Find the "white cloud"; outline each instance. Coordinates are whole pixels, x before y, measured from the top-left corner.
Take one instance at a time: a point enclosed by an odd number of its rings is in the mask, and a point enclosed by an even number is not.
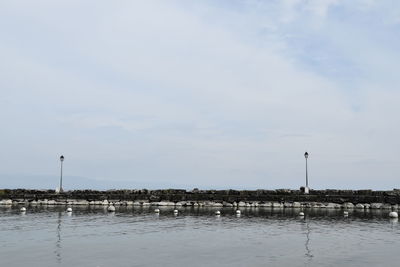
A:
[[[9,154],[0,157],[7,164],[0,166],[0,172],[51,173],[57,168],[52,161],[60,153],[68,154],[70,174],[111,179],[147,180],[214,187],[248,186],[257,187],[297,187],[301,185],[303,174],[303,151],[308,148],[311,152],[313,182],[316,187],[393,187],[397,173],[392,146],[396,145],[397,121],[391,117],[397,110],[398,91],[390,90],[391,84],[383,81],[386,72],[397,67],[391,51],[379,53],[383,46],[379,41],[371,45],[369,31],[358,31],[358,24],[343,25],[329,9],[339,6],[346,9],[342,1],[281,1],[277,4],[251,3],[240,9],[208,4],[152,1],[140,2],[122,1],[117,4],[106,2],[89,2],[84,4],[78,1],[28,3],[2,3],[0,24],[7,20],[9,27],[3,31],[0,53],[3,59],[0,69],[3,76],[0,82],[2,99],[1,116],[5,130],[0,135]],[[307,64],[307,58],[299,58],[293,49],[303,50],[308,58],[321,56],[334,67],[356,69],[355,75],[364,75],[362,84],[356,78],[344,86],[343,81],[320,71],[320,65]],[[374,180],[378,166],[385,166],[385,181],[381,185]],[[29,159],[23,170],[19,170],[20,157]],[[377,166],[364,164],[379,158],[384,162]],[[335,60],[340,56],[351,62],[349,66]],[[316,20],[324,20],[324,24],[312,27]],[[299,36],[307,42],[295,43]],[[324,44],[328,44],[336,49],[327,50]],[[326,55],[328,50],[338,53]],[[349,39],[357,34],[358,40]],[[377,62],[382,70],[374,67]],[[297,38],[282,38],[292,35]]]

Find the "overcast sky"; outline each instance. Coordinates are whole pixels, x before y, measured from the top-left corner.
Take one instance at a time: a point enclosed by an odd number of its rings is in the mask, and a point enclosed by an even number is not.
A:
[[[95,180],[126,181],[126,187],[147,187],[226,188],[298,188],[304,184],[305,166],[304,152],[309,151],[309,179],[311,188],[357,188],[390,189],[400,187],[400,52],[400,2],[396,0],[301,0],[241,1],[235,0],[185,1],[93,1],[34,1],[4,0],[0,5],[0,187],[23,187],[27,180],[36,188],[50,187],[34,177],[54,177],[54,189],[58,184],[60,154],[65,156],[64,169],[66,188],[95,187]],[[85,177],[94,181],[76,179],[68,184],[68,177]]]

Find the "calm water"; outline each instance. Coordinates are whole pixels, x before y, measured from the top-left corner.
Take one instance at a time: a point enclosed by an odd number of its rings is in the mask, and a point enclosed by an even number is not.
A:
[[[305,210],[305,218],[297,217],[299,210],[291,209],[280,210],[244,208],[240,217],[236,217],[233,209],[220,209],[222,214],[219,218],[214,215],[215,209],[181,209],[178,216],[173,215],[172,209],[161,209],[160,216],[153,213],[154,208],[117,208],[116,213],[109,213],[103,208],[74,207],[72,215],[67,214],[64,207],[30,207],[25,214],[21,214],[18,207],[0,207],[0,266],[172,266],[339,266],[383,266],[396,265],[400,260],[400,227],[397,221],[390,220],[387,215],[388,211],[376,212],[352,211],[347,218],[343,218],[342,211],[316,210]]]

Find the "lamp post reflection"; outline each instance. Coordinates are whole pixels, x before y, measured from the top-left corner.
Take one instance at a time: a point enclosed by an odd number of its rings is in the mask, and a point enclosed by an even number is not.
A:
[[[54,254],[55,252],[57,262],[60,263],[61,263],[61,225],[62,221],[61,216],[62,218],[62,212],[60,212],[58,213],[57,226],[57,238],[55,248]]]
[[[310,240],[311,229],[308,221],[304,221],[303,224],[303,228],[305,231],[306,238],[305,247],[305,254],[304,254],[308,260],[309,261],[311,261],[313,257],[312,250],[311,252],[310,246],[311,238]],[[305,225],[305,230],[304,228]]]

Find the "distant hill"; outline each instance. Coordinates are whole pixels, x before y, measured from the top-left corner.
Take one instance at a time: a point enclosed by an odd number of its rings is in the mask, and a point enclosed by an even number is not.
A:
[[[183,185],[159,183],[138,181],[125,181],[117,180],[119,181],[102,180],[83,177],[75,176],[65,176],[63,179],[63,187],[65,190],[82,189],[104,190],[111,189],[140,189],[144,188],[148,189],[171,188],[191,189],[192,187],[187,185]],[[46,175],[14,175],[0,174],[0,188],[15,189],[19,188],[30,189],[56,189],[59,185],[59,177]]]

